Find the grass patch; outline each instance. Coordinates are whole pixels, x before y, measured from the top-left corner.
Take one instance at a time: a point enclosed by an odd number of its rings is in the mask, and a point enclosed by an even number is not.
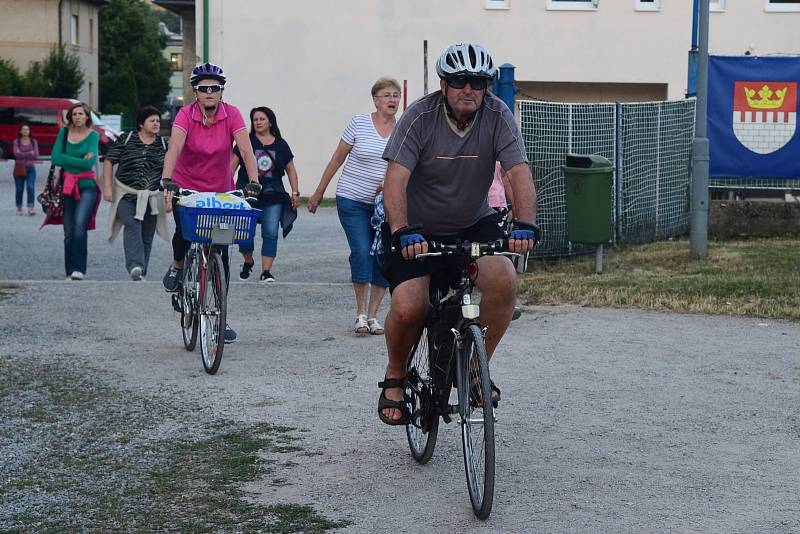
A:
[[[41,362],[30,356],[7,358],[0,361],[0,420],[5,421],[0,436],[0,447],[6,455],[0,489],[0,532],[152,532],[156,531],[318,533],[346,525],[326,519],[307,504],[257,504],[241,488],[245,482],[264,480],[264,485],[292,484],[287,477],[285,451],[303,451],[294,429],[268,424],[243,425],[209,416],[197,406],[181,405],[176,395],[165,394],[163,398],[149,398],[99,383],[104,371],[83,367],[79,370],[68,365],[76,357],[57,354],[58,362]]]
[[[527,304],[581,304],[596,307],[617,307],[665,310],[686,313],[702,313],[760,317],[800,321],[800,240],[766,239],[739,241],[713,241],[709,243],[708,258],[694,261],[689,256],[689,241],[683,239],[640,246],[609,248],[604,253],[604,274],[594,274],[594,256],[564,259],[554,263],[531,263],[529,272],[520,278],[520,297]]]

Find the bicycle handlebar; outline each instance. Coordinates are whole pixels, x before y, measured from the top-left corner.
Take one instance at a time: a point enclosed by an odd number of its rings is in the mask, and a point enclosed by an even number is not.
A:
[[[508,240],[502,239],[489,242],[473,242],[466,240],[453,244],[447,244],[435,241],[428,241],[428,252],[424,253],[416,254],[414,259],[419,259],[427,257],[436,257],[445,256],[464,255],[474,259],[484,256],[491,255],[500,255],[512,258],[521,256],[522,254],[506,251]]]

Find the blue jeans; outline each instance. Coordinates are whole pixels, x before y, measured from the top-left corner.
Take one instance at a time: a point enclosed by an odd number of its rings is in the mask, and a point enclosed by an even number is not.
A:
[[[262,208],[261,223],[261,235],[262,239],[261,256],[275,258],[277,250],[279,223],[283,210],[283,204],[278,203],[266,206]],[[245,254],[254,252],[254,242],[245,243],[239,244],[239,252]]]
[[[371,223],[371,218],[374,212],[374,205],[356,201],[337,195],[336,202],[338,215],[348,241],[351,253],[349,259],[351,274],[351,282],[356,283],[369,283],[382,287],[388,287],[388,283],[382,274],[375,256],[370,255],[374,235]]]
[[[27,177],[14,177],[16,188],[16,207],[21,209],[23,202],[23,193],[27,188],[27,206],[30,208],[34,206],[35,192],[36,168],[30,165],[27,169]]]
[[[69,196],[64,196],[64,216],[63,220],[65,259],[65,270],[67,277],[74,271],[86,274],[87,264],[87,252],[88,224],[93,212],[98,196],[98,188],[93,186],[88,188],[80,189],[80,199],[76,200]]]

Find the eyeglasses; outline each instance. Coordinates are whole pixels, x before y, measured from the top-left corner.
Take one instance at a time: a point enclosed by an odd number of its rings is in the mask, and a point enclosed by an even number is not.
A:
[[[208,93],[208,94],[220,92],[223,88],[223,86],[218,84],[214,84],[212,85],[200,85],[196,86],[196,91],[203,93]]]
[[[473,90],[481,90],[486,89],[489,83],[489,80],[485,78],[473,77],[454,77],[446,80],[447,85],[456,89],[463,89],[468,83]]]
[[[375,95],[376,98],[395,99],[400,99],[402,94],[398,93],[387,93],[385,94]]]

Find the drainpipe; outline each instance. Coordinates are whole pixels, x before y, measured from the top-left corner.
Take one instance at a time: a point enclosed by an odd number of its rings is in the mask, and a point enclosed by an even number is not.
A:
[[[698,44],[698,27],[699,5],[698,0],[693,0],[693,7],[691,45],[688,58],[687,97],[696,96],[697,92]]]
[[[62,8],[63,0],[59,0],[58,5],[58,41],[57,45],[61,47],[63,43],[62,36]]]
[[[209,61],[209,24],[208,20],[209,16],[209,0],[203,0],[203,62],[206,63]]]

